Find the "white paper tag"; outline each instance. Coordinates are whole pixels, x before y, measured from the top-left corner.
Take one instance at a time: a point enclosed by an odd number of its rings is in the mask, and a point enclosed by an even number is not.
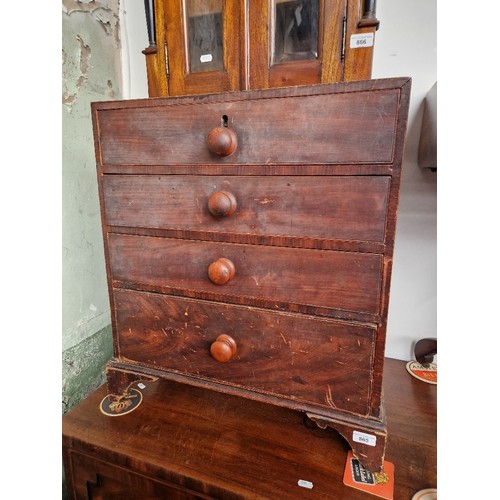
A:
[[[146,386],[141,382],[136,385],[141,389],[144,389]]]
[[[213,58],[212,54],[204,54],[200,56],[200,62],[204,63],[208,62],[212,62]]]
[[[364,433],[357,431],[353,431],[353,441],[364,444],[370,446],[376,446],[376,437],[377,436]]]
[[[361,48],[370,47],[374,45],[374,33],[363,33],[361,34],[355,34],[351,35],[350,40],[350,48]]]
[[[300,479],[299,481],[298,479],[298,484],[299,486],[304,488],[311,489],[313,488],[313,483],[309,481]]]

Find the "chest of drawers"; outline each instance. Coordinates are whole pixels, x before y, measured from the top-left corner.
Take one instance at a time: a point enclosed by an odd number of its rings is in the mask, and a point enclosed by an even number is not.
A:
[[[384,349],[401,166],[411,80],[400,78],[340,84],[200,96],[93,103],[92,109],[102,220],[114,339],[114,357],[107,365],[108,391],[113,402],[120,403],[135,380],[162,378],[303,411],[321,427],[330,427],[341,433],[367,468],[374,471],[382,468],[386,438],[382,391]]]

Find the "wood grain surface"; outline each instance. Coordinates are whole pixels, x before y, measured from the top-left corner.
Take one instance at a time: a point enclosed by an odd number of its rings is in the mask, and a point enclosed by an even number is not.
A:
[[[62,421],[65,469],[71,499],[87,499],[88,488],[96,498],[119,498],[123,500],[178,498],[261,499],[340,499],[365,500],[371,496],[343,485],[342,481],[348,445],[333,429],[322,430],[314,426],[298,412],[166,381],[146,382],[143,403],[130,414],[115,418],[102,415],[98,405],[107,392],[103,386],[64,416]],[[384,385],[387,412],[388,442],[386,459],[395,464],[395,499],[409,499],[419,490],[437,486],[436,414],[437,388],[415,379],[408,374],[402,361],[386,359],[386,375]],[[313,482],[312,490],[297,486],[300,479]]]
[[[390,181],[389,176],[332,176],[317,178],[302,176],[206,176],[173,175],[169,176],[139,175],[107,175],[103,177],[104,201],[107,225],[116,226],[213,232],[323,239],[383,242],[385,237],[386,214]],[[214,217],[209,210],[208,201],[212,194],[221,191],[233,193],[237,203],[237,211],[226,217]]]
[[[375,254],[369,254],[272,247],[164,238],[109,234],[110,269],[114,280],[143,283],[176,289],[181,294],[183,289],[202,293],[204,298],[223,295],[231,302],[231,296],[239,297],[252,306],[252,297],[266,301],[269,307],[273,307],[273,301],[325,307],[332,310],[339,309],[374,314],[378,314],[380,298],[380,282],[382,274],[382,256]],[[224,285],[214,285],[208,277],[208,269],[211,263],[220,258],[227,258],[233,262],[236,270],[234,278]]]
[[[299,315],[272,312],[248,307],[170,297],[156,294],[117,290],[114,295],[117,308],[117,328],[119,343],[119,360],[137,362],[194,377],[209,379],[222,384],[229,384],[255,391],[336,410],[345,410],[361,414],[367,414],[371,383],[371,368],[376,327]],[[234,356],[229,363],[219,363],[210,354],[210,347],[220,334],[231,336],[238,347]]]
[[[400,97],[399,88],[376,91],[338,93],[333,101],[329,94],[300,95],[289,92],[287,97],[274,98],[267,96],[256,103],[250,95],[240,100],[236,94],[219,100],[199,98],[195,101],[161,100],[154,106],[145,104],[124,109],[114,109],[112,113],[103,109],[98,114],[98,125],[102,164],[155,165],[228,163],[233,164],[263,164],[284,163],[297,164],[320,163],[338,164],[355,163],[390,163],[393,158],[396,120]],[[206,143],[207,134],[215,127],[220,126],[223,116],[228,116],[228,126],[237,134],[238,148],[230,157],[217,157],[210,152]]]

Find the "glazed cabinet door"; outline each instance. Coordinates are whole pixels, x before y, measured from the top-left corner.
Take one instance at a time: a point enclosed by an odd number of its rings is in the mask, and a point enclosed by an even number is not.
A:
[[[185,95],[232,91],[240,89],[240,44],[241,40],[240,27],[241,12],[244,2],[223,0],[170,0],[163,3],[162,12],[164,21],[168,63],[168,86],[170,95]]]
[[[347,0],[253,0],[250,5],[249,16],[249,25],[263,28],[249,31],[249,57],[250,61],[249,80],[250,88],[255,89],[324,83],[341,81],[343,76],[342,57],[343,28]]]

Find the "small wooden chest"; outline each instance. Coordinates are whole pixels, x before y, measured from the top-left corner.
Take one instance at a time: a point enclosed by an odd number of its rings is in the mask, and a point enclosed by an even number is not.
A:
[[[386,327],[402,157],[411,83],[407,78],[200,96],[93,103],[92,109],[103,228],[114,338],[114,357],[107,366],[108,391],[118,403],[137,379],[164,378],[303,411],[321,427],[331,426],[343,435],[364,465],[374,472],[382,467],[386,438],[382,396],[382,380]]]

